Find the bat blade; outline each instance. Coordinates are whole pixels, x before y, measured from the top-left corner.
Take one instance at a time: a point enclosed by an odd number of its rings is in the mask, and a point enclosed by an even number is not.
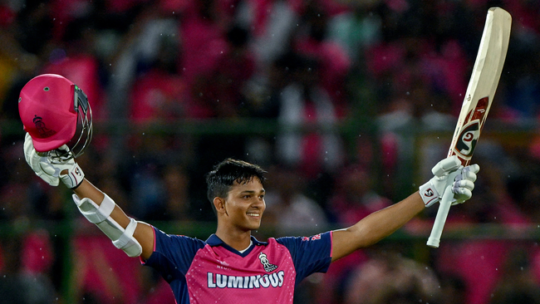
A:
[[[470,162],[493,101],[505,61],[508,48],[512,19],[510,14],[503,9],[495,7],[488,10],[486,21],[478,52],[457,123],[449,150],[448,156],[456,155],[465,167]],[[447,189],[443,195],[437,215],[427,245],[438,249],[440,240],[453,195],[446,194]]]
[[[471,159],[493,101],[495,94],[503,68],[508,48],[511,26],[511,17],[509,13],[500,8],[489,8],[477,56],[462,106],[452,141],[449,149],[448,156],[457,155],[464,165],[468,165]]]

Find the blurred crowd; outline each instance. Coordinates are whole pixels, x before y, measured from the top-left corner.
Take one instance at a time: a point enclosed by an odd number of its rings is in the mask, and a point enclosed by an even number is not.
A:
[[[173,303],[172,295],[161,278],[114,248],[96,229],[80,218],[70,205],[69,192],[47,186],[35,176],[24,161],[22,145],[24,137],[17,110],[18,93],[27,81],[41,73],[61,74],[74,82],[90,97],[96,133],[90,146],[78,161],[90,180],[115,200],[128,214],[145,221],[213,222],[211,206],[206,200],[204,174],[228,156],[258,163],[268,170],[267,209],[263,224],[274,228],[277,235],[306,235],[335,227],[346,227],[412,192],[429,177],[431,166],[445,156],[448,142],[432,136],[422,141],[410,136],[411,131],[452,133],[477,51],[488,7],[500,6],[512,13],[513,23],[509,51],[489,120],[506,129],[528,126],[525,135],[482,138],[473,160],[482,166],[472,200],[451,210],[446,230],[461,229],[478,224],[503,224],[516,235],[540,220],[540,139],[533,131],[540,111],[540,2],[531,0],[192,0],[0,0],[0,223],[5,230],[29,226],[35,221],[78,222],[62,228],[85,232],[68,239],[54,232],[36,228],[21,234],[4,232],[0,237],[0,298],[2,303],[65,303],[68,294],[79,303]],[[390,242],[357,252],[333,264],[325,276],[313,275],[297,288],[296,303],[467,303],[471,304],[540,303],[540,252],[537,242],[506,239],[444,241],[441,248],[421,258],[410,243]],[[215,132],[182,132],[180,125],[203,127],[207,122],[267,122],[275,131]],[[411,236],[428,232],[436,210],[429,210],[404,228]],[[162,126],[158,132],[144,131],[151,126]],[[343,125],[358,128],[344,132]]]

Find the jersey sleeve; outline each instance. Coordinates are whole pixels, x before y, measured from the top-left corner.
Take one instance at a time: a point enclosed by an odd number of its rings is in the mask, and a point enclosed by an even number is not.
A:
[[[304,278],[315,272],[326,272],[331,262],[332,235],[331,232],[324,233],[309,237],[285,237],[276,239],[277,242],[285,246],[289,250],[296,270],[296,282],[299,283]]]
[[[144,265],[152,267],[159,271],[165,279],[165,280],[169,282],[180,277],[183,278],[189,269],[194,258],[198,250],[204,247],[205,243],[201,240],[189,237],[176,235],[169,235],[154,227],[154,251],[150,257],[150,258],[143,262]]]

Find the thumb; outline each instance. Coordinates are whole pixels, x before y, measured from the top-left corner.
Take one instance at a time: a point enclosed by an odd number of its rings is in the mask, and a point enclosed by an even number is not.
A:
[[[432,168],[432,172],[435,176],[440,177],[447,175],[448,173],[453,171],[457,169],[461,166],[461,162],[456,155],[447,158],[443,160],[442,160],[438,163]]]

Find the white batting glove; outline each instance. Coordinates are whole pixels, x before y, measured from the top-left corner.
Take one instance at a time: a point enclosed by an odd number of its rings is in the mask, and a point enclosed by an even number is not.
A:
[[[39,177],[52,186],[59,186],[59,179],[70,189],[76,188],[83,180],[85,175],[81,168],[78,165],[73,158],[67,160],[51,162],[48,156],[40,156],[35,149],[32,142],[31,136],[27,133],[25,137],[24,148],[25,157],[26,161],[29,165]],[[69,149],[65,144],[58,150],[69,151]],[[65,170],[67,170],[65,174],[60,173]]]
[[[26,161],[33,170],[37,176],[38,176],[50,185],[53,186],[58,186],[59,182],[59,178],[50,175],[44,172],[41,166],[41,158],[37,153],[33,146],[30,134],[26,133],[24,145],[24,152]]]
[[[419,187],[419,192],[424,202],[426,207],[430,207],[437,202],[439,202],[447,186],[451,185],[452,187],[453,196],[452,205],[460,204],[471,198],[474,187],[474,183],[477,177],[476,174],[481,168],[476,164],[465,167],[462,166],[460,160],[454,155],[443,160],[438,163],[432,168],[433,178],[423,185]]]

